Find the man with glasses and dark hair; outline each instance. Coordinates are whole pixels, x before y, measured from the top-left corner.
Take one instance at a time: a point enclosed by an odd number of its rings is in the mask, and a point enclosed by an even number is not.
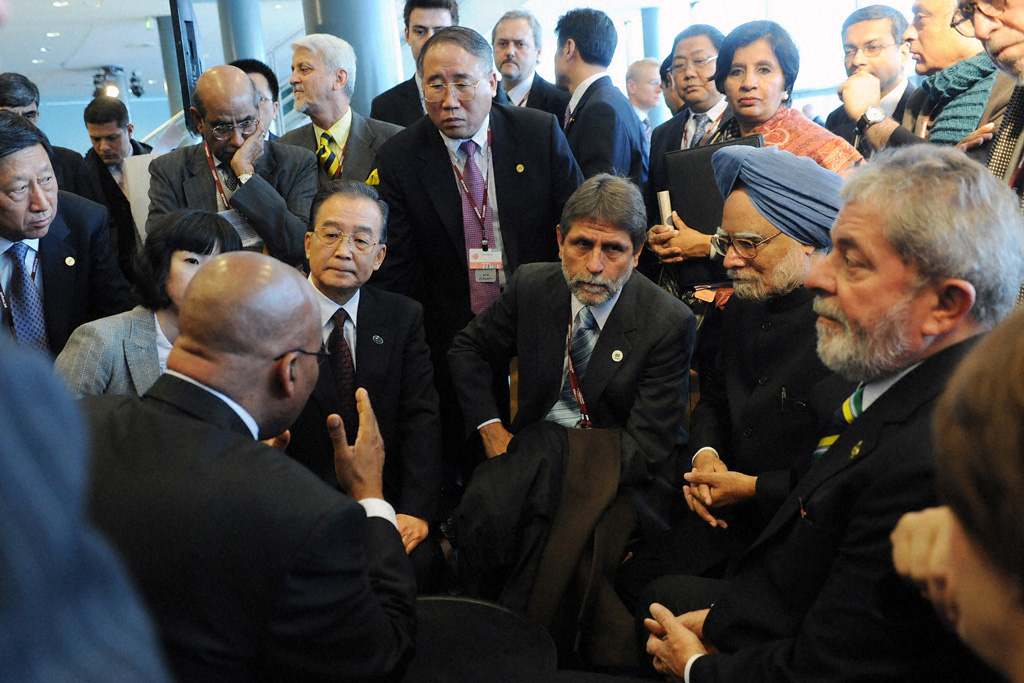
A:
[[[277,450],[257,441],[281,435],[301,411],[321,371],[321,324],[316,294],[298,271],[260,253],[236,252],[216,257],[197,272],[186,291],[179,317],[180,333],[167,360],[167,370],[143,396],[98,396],[81,402],[92,427],[93,457],[89,512],[93,521],[119,552],[158,626],[168,665],[178,680],[262,680],[345,681],[398,680],[411,655],[415,630],[415,585],[391,505],[385,501],[381,474],[385,453],[366,391],[356,393],[358,418],[332,415],[319,425],[331,438],[336,479],[347,497]],[[358,423],[358,436],[351,447],[344,434]]]
[[[316,191],[316,161],[312,152],[295,146],[265,141],[266,127],[259,115],[257,90],[246,74],[236,67],[224,65],[211,68],[201,75],[196,85],[191,113],[203,138],[200,144],[179,149],[155,159],[150,166],[150,206],[148,223],[155,217],[179,208],[196,208],[224,213],[237,229],[246,249],[265,249],[271,255],[293,265],[304,263],[303,242],[311,201]]]
[[[882,5],[871,5],[855,10],[844,22],[841,33],[843,44],[845,70],[848,77],[864,73],[878,80],[879,100],[875,105],[882,108],[886,116],[901,123],[909,97],[915,88],[904,75],[904,70],[910,55],[909,45],[902,37],[909,24],[901,11]],[[857,147],[866,158],[874,150],[867,144],[860,144],[856,130],[856,122],[847,115],[845,108],[841,105],[828,115],[825,127]]]
[[[364,285],[386,258],[388,208],[371,186],[352,180],[328,182],[315,196],[304,247],[309,264],[309,280],[316,292],[323,347],[330,355],[300,416],[290,428],[291,438],[287,452],[332,486],[337,486],[332,443],[323,425],[330,414],[339,413],[347,425],[355,423],[355,390],[365,388],[373,403],[385,449],[384,496],[395,508],[400,533],[415,570],[420,594],[436,589],[441,546],[428,536],[429,524],[437,521],[441,476],[441,437],[438,398],[432,382],[433,371],[424,335],[422,306],[407,297]],[[358,431],[353,427],[346,431],[349,443],[354,443]]]
[[[855,122],[860,138],[875,149],[928,142],[950,146],[976,140],[976,129],[991,124],[990,131],[999,125],[1014,85],[1013,80],[998,72],[979,41],[956,30],[952,23],[957,6],[956,0],[915,0],[912,7],[913,19],[901,36],[908,44],[911,57],[916,61],[916,73],[926,77],[908,100],[902,122],[897,122],[887,117],[880,103],[879,79],[865,70],[854,74],[840,87],[839,94],[843,100],[845,114]],[[988,150],[983,149],[975,155],[982,162]]]
[[[748,549],[789,491],[791,468],[816,445],[818,431],[849,391],[823,405],[824,421],[810,399],[821,381],[832,374],[818,358],[815,347],[813,295],[803,284],[806,273],[831,250],[829,230],[838,212],[841,177],[810,160],[775,148],[732,146],[714,153],[713,168],[725,203],[720,230],[712,238],[712,247],[722,255],[735,292],[725,303],[710,310],[703,323],[705,331],[695,353],[703,357],[700,374],[701,395],[689,421],[693,475],[709,479],[693,481],[685,494],[691,512],[627,561],[618,570],[615,584],[627,607],[635,611],[640,591],[657,576],[677,573],[718,578],[730,560]]]
[[[377,286],[409,295],[424,304],[427,340],[435,366],[435,381],[441,400],[446,450],[458,458],[475,450],[459,447],[467,441],[445,357],[454,335],[495,298],[520,264],[558,258],[554,230],[565,202],[583,179],[556,120],[549,114],[525,107],[494,106],[491,99],[498,83],[489,42],[473,30],[454,26],[436,33],[423,47],[418,62],[428,115],[391,138],[380,150],[378,164],[381,196],[391,209],[388,256],[371,282]]]

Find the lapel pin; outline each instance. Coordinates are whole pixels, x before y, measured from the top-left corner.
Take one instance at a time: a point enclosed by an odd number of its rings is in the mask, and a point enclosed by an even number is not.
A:
[[[851,449],[850,456],[851,460],[855,458],[859,455],[861,449],[862,441],[858,441],[856,445]]]
[[[525,168],[523,164],[518,164],[516,167],[517,172],[520,173],[524,172]]]
[[[372,339],[374,343],[378,345],[382,345],[384,342],[383,338],[379,335],[373,335]]]
[[[73,257],[69,256],[65,258],[65,264],[70,267],[75,265],[75,260]]]
[[[616,350],[612,352],[612,360],[615,362],[621,362],[624,356],[622,350]]]

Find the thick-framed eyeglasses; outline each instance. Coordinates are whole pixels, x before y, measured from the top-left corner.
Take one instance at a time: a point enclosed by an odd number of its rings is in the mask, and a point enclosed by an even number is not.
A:
[[[222,141],[232,138],[235,128],[245,137],[251,136],[258,128],[260,121],[259,117],[254,117],[245,119],[233,124],[227,123],[211,127],[212,133],[215,139]]]
[[[449,84],[443,83],[434,83],[424,84],[422,92],[425,102],[438,103],[443,101],[449,93],[455,98],[461,101],[468,101],[473,99],[476,95],[477,88],[480,84],[487,76],[485,75],[475,83],[458,82]]]
[[[1006,0],[975,0],[970,2],[962,2],[953,14],[950,26],[963,36],[970,38],[976,38],[973,21],[975,12],[979,12],[988,18],[995,19],[1001,16],[1006,10]]]
[[[709,64],[713,63],[717,60],[717,56],[710,56],[712,57],[694,59],[691,61],[682,61],[673,64],[670,70],[673,74],[683,74],[692,67],[695,71],[699,71]]]
[[[319,228],[314,231],[317,241],[325,247],[332,248],[336,248],[341,240],[347,240],[350,248],[355,252],[362,255],[368,255],[379,242],[369,240],[365,235],[356,234],[354,235],[347,235],[338,229],[330,228]]]
[[[735,238],[723,233],[718,233],[711,238],[711,244],[718,252],[724,256],[727,252],[730,246],[734,249],[739,256],[744,259],[751,259],[756,256],[759,248],[781,234],[782,230],[773,235],[759,240],[739,237]]]
[[[290,353],[297,353],[316,357],[318,366],[322,365],[325,360],[327,359],[330,354],[325,348],[315,352],[299,348],[293,348],[273,358],[274,361],[278,361],[282,359]]]
[[[858,53],[863,52],[867,58],[874,58],[878,56],[886,49],[898,45],[898,43],[871,43],[858,47],[848,46],[844,48],[843,52],[847,61],[854,59]]]

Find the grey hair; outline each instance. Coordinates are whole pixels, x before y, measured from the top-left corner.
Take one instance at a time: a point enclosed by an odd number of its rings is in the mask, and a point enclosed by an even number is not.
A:
[[[529,22],[534,41],[534,45],[536,49],[540,50],[542,46],[542,30],[538,20],[531,12],[524,10],[511,10],[501,16],[492,29],[492,44],[494,43],[497,29],[500,24],[506,21],[510,21],[523,19]]]
[[[603,172],[590,178],[580,185],[567,201],[562,212],[559,225],[559,232],[564,241],[574,222],[584,219],[592,219],[604,221],[623,230],[628,233],[635,253],[643,247],[647,238],[647,223],[645,206],[639,189],[628,179]]]
[[[299,48],[304,48],[317,55],[322,59],[327,69],[333,71],[340,69],[346,71],[348,78],[343,90],[348,98],[353,96],[356,79],[356,56],[353,48],[347,41],[330,34],[318,33],[307,35],[294,41],[291,45],[293,51]]]
[[[422,48],[416,62],[417,73],[423,76],[423,65],[427,54],[435,45],[450,44],[456,45],[475,57],[480,61],[485,76],[493,71],[493,52],[491,46],[482,35],[470,28],[458,26],[451,26],[440,30],[429,38]]]
[[[982,166],[954,148],[929,145],[915,145],[880,153],[850,176],[842,186],[841,199],[844,205],[854,202],[870,204],[886,217],[883,235],[903,261],[917,269],[922,284],[935,283],[947,278],[965,279],[975,288],[976,298],[971,314],[974,321],[986,327],[994,326],[1012,311],[1024,277],[1024,221],[1016,195]]]

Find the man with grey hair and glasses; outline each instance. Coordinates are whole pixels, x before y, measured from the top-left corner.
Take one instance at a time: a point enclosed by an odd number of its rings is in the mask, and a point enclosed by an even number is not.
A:
[[[295,110],[309,116],[311,123],[282,135],[280,142],[306,148],[316,155],[318,162],[317,185],[321,187],[332,180],[339,179],[365,181],[374,169],[378,150],[391,136],[401,130],[400,126],[364,117],[350,107],[350,103],[356,79],[356,56],[350,44],[335,36],[327,34],[309,34],[292,43],[293,55],[290,83],[293,87]]]
[[[380,197],[390,206],[388,257],[371,280],[371,284],[411,296],[424,305],[426,335],[435,367],[435,383],[441,398],[444,441],[455,460],[462,460],[468,448],[446,358],[452,337],[493,300],[522,263],[553,260],[558,256],[554,232],[562,207],[583,178],[555,118],[533,109],[492,104],[498,80],[489,43],[477,32],[463,27],[448,27],[431,36],[420,52],[416,67],[422,76],[427,115],[393,137],[380,150],[378,164]]]
[[[204,141],[199,144],[181,148],[155,159],[150,165],[150,205],[147,226],[158,216],[185,207],[219,212],[233,223],[247,250],[265,250],[272,256],[292,265],[302,265],[305,259],[303,243],[311,202],[316,190],[316,162],[312,153],[294,146],[265,141],[268,122],[260,121],[257,90],[243,70],[223,64],[207,70],[198,79],[193,96],[194,104],[190,112]]]
[[[1024,225],[1013,193],[958,150],[929,144],[880,153],[843,183],[841,208],[831,232],[833,250],[807,273],[805,285],[815,293],[817,352],[825,366],[858,386],[837,411],[809,458],[809,468],[725,582],[676,575],[655,581],[642,598],[650,607],[648,650],[655,669],[690,683],[718,680],[998,681],[949,631],[914,586],[902,583],[893,567],[889,534],[903,513],[936,505],[935,470],[930,437],[932,410],[947,379],[978,338],[1011,312],[1024,268]]]

